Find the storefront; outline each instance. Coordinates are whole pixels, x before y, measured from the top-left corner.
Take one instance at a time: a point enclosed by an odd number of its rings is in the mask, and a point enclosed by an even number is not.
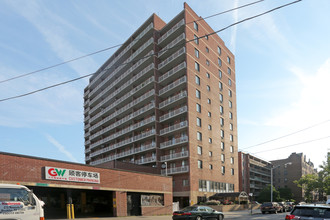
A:
[[[163,215],[172,213],[172,178],[158,175],[114,169],[101,168],[80,164],[26,156],[6,153],[0,153],[0,183],[8,183],[25,185],[34,191],[39,198],[45,202],[45,215],[46,219],[55,218],[66,218],[66,204],[74,204],[75,217],[108,217],[138,215]]]

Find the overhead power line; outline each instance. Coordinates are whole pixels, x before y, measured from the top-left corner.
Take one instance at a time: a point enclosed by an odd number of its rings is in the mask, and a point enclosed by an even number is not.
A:
[[[78,57],[59,63],[40,69],[30,72],[24,74],[18,75],[14,77],[3,80],[0,81],[0,83],[2,83],[14,80],[20,78],[24,77],[40,72],[57,67],[68,63],[82,59],[96,54],[104,52],[108,50],[116,48],[121,46],[125,44],[123,43],[124,44],[120,44],[106,48]],[[231,9],[215,14],[187,23],[188,24],[198,21],[203,20],[205,20],[209,18],[217,16],[236,10],[249,6],[250,6],[261,2],[265,0],[261,0],[247,4]],[[135,39],[131,42],[137,41],[141,38],[136,38],[138,39]]]
[[[303,0],[296,0],[296,1],[277,7],[262,13],[245,19],[241,20],[230,25],[217,31],[192,39],[185,42],[184,44],[195,41],[196,39],[200,39],[209,36],[216,34],[225,30],[231,27],[244,22],[261,16],[282,8],[299,2]],[[4,99],[0,99],[0,103],[1,102],[13,99],[18,98],[36,93],[42,91],[55,87],[72,82],[78,80],[88,77],[94,74],[95,73],[91,73],[77,78],[50,86],[37,90],[27,93],[15,96],[9,97]],[[134,63],[139,60],[147,58],[159,54],[157,53],[153,53],[153,54],[125,63],[119,64],[119,65],[104,69],[104,70],[108,70],[112,68],[117,68],[118,66],[125,65],[132,63]],[[178,45],[175,46],[167,49],[165,51],[178,47]]]

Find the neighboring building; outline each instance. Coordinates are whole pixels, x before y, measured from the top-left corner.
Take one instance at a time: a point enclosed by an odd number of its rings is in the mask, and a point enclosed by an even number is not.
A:
[[[20,184],[32,189],[39,199],[45,202],[44,210],[46,219],[53,219],[66,218],[66,204],[73,202],[75,209],[75,216],[79,218],[84,217],[108,217],[138,215],[168,215],[172,214],[172,178],[159,175],[128,171],[117,169],[108,169],[81,164],[41,158],[6,153],[0,152],[0,183]]]
[[[264,188],[271,183],[271,172],[272,164],[269,162],[247,153],[242,152],[238,152],[239,185],[240,183],[239,190],[244,191],[249,194],[249,193],[253,193],[253,196],[258,197],[263,188]]]
[[[174,201],[180,201],[181,206],[199,202],[218,192],[238,192],[236,91],[235,58],[217,34],[207,35],[215,31],[185,3],[184,10],[167,24],[154,14],[109,58],[90,80],[89,84],[85,89],[84,97],[85,147],[85,159],[87,164],[96,165],[115,160],[122,161],[159,168],[160,174],[173,176],[173,191]]]
[[[314,164],[310,160],[306,161],[306,155],[303,155],[303,153],[292,153],[288,158],[279,160],[269,161],[274,165],[273,176],[273,185],[277,188],[290,188],[294,196],[294,198],[297,202],[304,201],[304,190],[296,185],[293,181],[298,180],[303,176],[307,174],[317,174],[317,170],[314,168]],[[317,199],[317,193],[315,193],[314,199]]]

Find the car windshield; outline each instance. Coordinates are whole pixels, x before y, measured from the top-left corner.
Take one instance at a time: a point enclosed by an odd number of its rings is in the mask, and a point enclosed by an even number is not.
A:
[[[1,188],[0,191],[0,201],[17,201],[24,202],[24,203],[29,201],[29,198],[28,191],[27,191],[24,189],[5,188]]]
[[[292,213],[292,214],[297,216],[312,217],[329,218],[330,218],[330,208],[316,207],[296,207],[296,208]]]
[[[191,206],[187,207],[185,207],[185,208],[181,210],[186,212],[187,211],[194,211],[198,208]]]
[[[273,204],[271,203],[266,203],[262,204],[262,206],[273,206]]]

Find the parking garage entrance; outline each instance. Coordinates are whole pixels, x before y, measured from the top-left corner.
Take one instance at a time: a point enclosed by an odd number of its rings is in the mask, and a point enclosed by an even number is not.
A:
[[[113,217],[113,191],[94,190],[80,189],[57,188],[49,187],[45,187],[29,186],[33,191],[41,200],[45,202],[44,210],[45,214],[45,219],[60,218],[67,218],[66,204],[72,203],[74,206],[75,217]]]

